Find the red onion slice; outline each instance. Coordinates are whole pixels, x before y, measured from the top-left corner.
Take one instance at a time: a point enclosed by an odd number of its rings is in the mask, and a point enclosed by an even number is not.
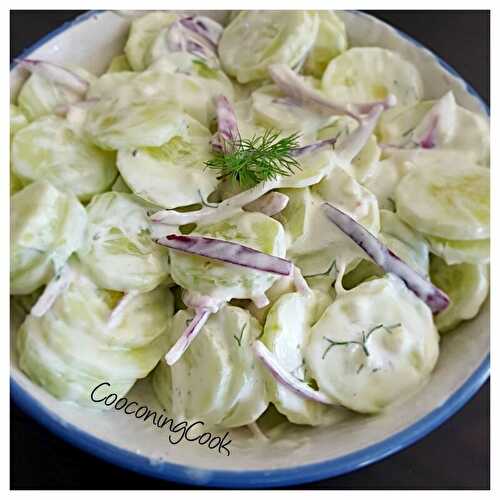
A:
[[[331,405],[335,405],[336,403],[323,393],[315,390],[305,383],[300,381],[288,372],[281,366],[276,358],[261,341],[256,340],[253,345],[254,351],[256,355],[261,361],[276,381],[285,386],[300,397],[324,404]]]
[[[83,78],[74,72],[56,64],[41,60],[29,59],[16,59],[15,62],[17,62],[19,66],[26,69],[32,73],[37,73],[52,82],[66,87],[70,90],[81,96],[82,96],[88,91],[89,83]]]
[[[226,153],[230,143],[238,139],[240,135],[238,128],[236,114],[233,107],[227,98],[223,95],[220,95],[215,98],[216,114],[218,130],[211,139],[210,143],[214,151]]]
[[[284,94],[291,98],[294,104],[305,106],[319,114],[329,116],[333,115],[348,116],[358,121],[360,120],[360,115],[366,114],[372,111],[375,106],[381,106],[385,109],[395,106],[397,101],[395,95],[389,95],[385,100],[368,103],[358,103],[344,105],[333,101],[324,96],[313,88],[309,87],[299,75],[285,64],[272,64],[268,70],[273,81]]]
[[[181,357],[199,333],[211,314],[208,310],[204,309],[197,310],[195,315],[174,345],[165,356],[165,360],[169,366],[174,365]]]
[[[293,149],[291,154],[295,157],[300,157],[317,151],[326,147],[335,145],[337,138],[335,137],[320,141],[304,146]]]
[[[288,276],[291,274],[293,267],[292,263],[285,259],[261,252],[246,246],[236,243],[207,237],[170,234],[157,240],[157,243],[172,249],[208,258],[219,261],[273,274]]]
[[[294,269],[293,276],[294,284],[296,291],[303,295],[308,296],[312,294],[312,291],[307,282],[304,278],[299,268],[294,265]]]
[[[427,279],[415,271],[407,264],[403,261],[366,229],[348,215],[336,208],[331,203],[324,203],[322,207],[327,217],[358,245],[359,245],[374,262],[387,272],[392,273],[400,278],[411,291],[428,305],[433,313],[437,313],[445,309],[449,304],[449,299],[445,293],[436,287]]]
[[[112,311],[108,319],[107,326],[110,330],[111,329],[115,328],[119,323],[125,309],[130,303],[139,293],[131,290],[130,292],[125,293],[121,299]]]
[[[38,317],[42,317],[52,306],[58,296],[68,288],[73,278],[73,272],[68,266],[64,266],[49,283],[48,283],[43,292],[30,311],[33,316]]]
[[[203,37],[212,44],[214,51],[216,50],[223,32],[223,27],[214,20],[204,16],[188,16],[180,19],[180,23],[189,30]]]
[[[288,205],[289,197],[282,193],[275,191],[273,191],[262,196],[256,200],[248,204],[243,207],[246,211],[255,212],[259,212],[264,214],[268,216],[272,216],[277,214],[281,212]]]

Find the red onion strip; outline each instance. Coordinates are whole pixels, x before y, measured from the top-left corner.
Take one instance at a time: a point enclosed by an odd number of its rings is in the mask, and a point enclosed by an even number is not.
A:
[[[358,245],[359,245],[374,262],[387,272],[392,273],[400,278],[411,291],[428,305],[433,313],[437,313],[445,309],[449,304],[449,299],[445,293],[436,287],[427,279],[415,271],[407,264],[403,261],[367,230],[348,215],[336,208],[331,203],[324,203],[322,207],[327,217]]]
[[[210,141],[213,151],[227,153],[228,144],[238,139],[240,135],[237,124],[237,118],[233,107],[227,98],[223,95],[220,95],[215,98],[216,114],[218,129]]]
[[[110,330],[111,329],[115,328],[118,324],[122,316],[124,311],[129,304],[139,293],[131,290],[130,292],[125,293],[121,299],[111,312],[111,313],[108,319],[107,326]]]
[[[275,379],[279,383],[283,385],[296,394],[301,397],[307,399],[320,403],[330,405],[335,404],[330,398],[321,392],[313,389],[305,383],[300,381],[285,370],[279,363],[274,355],[261,341],[257,340],[253,345],[254,350],[257,356]]]
[[[262,196],[256,200],[248,204],[243,207],[246,211],[255,212],[259,212],[269,216],[275,215],[283,210],[288,205],[289,197],[282,193],[275,191],[273,191]]]
[[[68,266],[64,266],[59,272],[47,285],[39,298],[30,311],[33,316],[41,317],[51,308],[57,297],[67,289],[73,278],[73,273]]]
[[[169,366],[174,365],[181,357],[199,333],[211,314],[207,309],[197,309],[195,315],[174,345],[165,356],[165,360]]]
[[[172,249],[208,258],[219,261],[273,274],[288,276],[291,274],[293,266],[291,262],[285,259],[261,252],[246,246],[233,242],[200,236],[182,235],[171,234],[157,240],[158,243]]]

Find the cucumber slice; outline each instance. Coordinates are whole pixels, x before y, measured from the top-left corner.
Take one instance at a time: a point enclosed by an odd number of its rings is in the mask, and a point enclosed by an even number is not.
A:
[[[317,36],[304,64],[304,73],[313,75],[318,78],[321,78],[329,62],[335,57],[347,50],[348,45],[346,29],[344,24],[338,16],[332,11],[327,10],[323,11],[318,11],[319,21],[319,27]]]
[[[41,179],[46,180],[62,191],[68,191],[74,193],[81,201],[88,201],[93,195],[107,190],[116,178],[115,155],[111,153],[103,151],[87,141],[83,134],[69,125],[64,119],[53,116],[40,118],[18,132],[13,139],[12,148],[12,167],[14,172],[24,184]]]
[[[145,99],[143,98],[131,99],[123,92],[114,99],[99,101],[88,111],[85,122],[85,130],[95,144],[104,149],[117,150],[123,149],[130,150],[140,147],[159,147],[173,137],[183,134],[186,128],[184,116],[179,106],[172,101],[156,98]]]
[[[32,121],[44,116],[53,114],[57,108],[80,101],[82,97],[65,86],[53,83],[39,74],[32,74],[23,85],[18,95],[17,100],[19,107],[31,122]],[[69,67],[70,70],[76,73],[88,82],[92,84],[96,77],[81,68]]]
[[[185,114],[187,130],[183,137],[177,136],[171,139],[160,147],[137,149],[133,151],[119,151],[117,165],[121,175],[127,184],[136,194],[148,202],[169,209],[195,204],[207,199],[217,186],[218,182],[215,172],[204,168],[204,163],[212,157],[210,150],[209,142],[211,135],[208,129]]]
[[[447,265],[440,257],[431,256],[430,274],[432,282],[441,289],[446,292],[450,299],[450,306],[435,317],[435,323],[440,333],[444,333],[453,329],[464,320],[471,319],[477,315],[489,292],[489,270],[487,265],[477,265],[465,263],[452,265]]]
[[[137,74],[131,71],[123,71],[121,72],[105,73],[95,80],[90,86],[86,96],[87,99],[96,99],[111,100],[116,97],[117,93],[121,92],[124,87],[132,83]]]
[[[177,20],[178,16],[174,13],[156,12],[152,12],[136,19],[132,21],[129,35],[124,50],[130,65],[134,71],[142,71],[146,69],[149,62],[149,53],[152,43],[163,28],[167,27]]]
[[[169,368],[163,361],[156,370],[154,387],[160,400],[164,405],[168,404],[175,415],[192,420],[200,419],[207,425],[217,425],[227,416],[230,426],[237,425],[237,419],[245,422],[245,417],[256,418],[264,411],[267,405],[264,390],[254,394],[254,404],[249,404],[246,397],[247,383],[256,373],[251,368],[256,362],[250,344],[260,333],[258,324],[247,311],[233,306],[224,306],[216,314],[211,316],[200,333],[180,360]],[[174,318],[170,338],[174,342],[184,329],[192,314],[186,311],[179,311]],[[238,405],[241,401],[247,410],[239,414]],[[262,389],[263,383],[259,382]]]
[[[109,65],[105,73],[128,72],[132,71],[132,67],[131,67],[127,58],[125,54],[121,54],[117,56],[114,56]]]
[[[359,182],[363,183],[372,176],[377,169],[381,154],[381,150],[377,142],[376,136],[372,135],[358,154],[348,166],[345,170]],[[335,117],[333,123],[318,131],[317,140],[323,140],[335,137],[341,142],[346,135],[352,133],[357,127],[356,121],[348,117]]]
[[[430,163],[411,170],[401,181],[396,189],[395,198],[398,215],[406,222],[418,231],[443,238],[452,239],[483,239],[489,237],[489,197],[490,193],[489,178],[489,169],[464,162],[453,165],[438,165]]]
[[[194,256],[171,250],[170,253],[172,278],[176,283],[184,288],[225,301],[235,298],[252,298],[264,294],[278,278],[276,275],[210,260],[199,256]],[[285,241],[283,228],[280,223],[269,217],[257,212],[242,212],[240,214],[211,225],[196,227],[196,234],[236,242],[257,250],[280,257],[284,257],[285,251]]]
[[[424,237],[415,231],[401,220],[396,214],[387,210],[380,210],[380,216],[381,230],[378,238],[384,243],[399,257],[416,271],[427,277],[429,270],[429,251],[427,243]]]
[[[282,131],[288,135],[292,132],[300,132],[304,134],[308,134],[314,132],[327,123],[329,119],[316,113],[309,111],[302,107],[291,104],[287,104],[282,93],[281,93],[276,85],[265,85],[253,92],[251,96],[253,109],[256,122],[268,128],[274,128]]]
[[[311,48],[318,32],[319,22],[317,13],[313,11],[266,11],[265,15],[259,11],[242,11],[225,29],[219,44],[219,56],[224,69],[229,75],[235,77],[240,83],[244,83],[267,78],[267,67],[274,63],[284,63],[293,68],[299,65]]]
[[[430,246],[431,252],[444,259],[448,265],[463,263],[480,264],[488,264],[490,260],[490,239],[470,240],[449,240],[433,236],[427,236],[425,236]]]
[[[276,357],[280,365],[298,379],[307,383],[312,383],[311,376],[305,363],[303,350],[308,341],[310,329],[332,302],[329,296],[320,292],[315,291],[308,297],[299,293],[289,293],[281,296],[271,309],[266,320],[262,341]],[[294,393],[288,388],[278,383],[272,376],[268,375],[266,379],[266,385],[272,402],[280,413],[284,414],[292,423],[307,425],[323,425],[338,417],[336,409],[302,398]]]
[[[12,138],[18,131],[27,126],[29,122],[26,116],[18,106],[10,104],[10,137]]]
[[[111,384],[110,390],[120,397],[124,396],[135,383],[135,379],[124,381],[105,380],[89,375],[84,374],[76,370],[70,365],[66,364],[51,350],[47,348],[42,339],[41,325],[31,320],[25,322],[17,333],[17,347],[19,355],[19,367],[31,380],[41,386],[56,398],[65,401],[70,401],[82,406],[96,407],[98,403],[92,402],[91,395],[93,389],[103,382],[107,382]]]
[[[125,193],[132,194],[131,190],[128,186],[123,179],[121,175],[119,175],[116,180],[112,186],[111,190],[115,192],[121,192]]]
[[[316,275],[326,273],[332,268],[334,261],[336,269],[353,266],[366,255],[353,241],[328,220],[321,207],[323,201],[329,201],[369,229],[374,234],[379,234],[380,224],[377,200],[373,194],[363,187],[343,169],[337,166],[332,171],[327,178],[311,188],[311,193],[304,192],[300,193],[297,199],[289,201],[289,206],[284,210],[283,223],[286,232],[292,234],[288,239],[287,255],[300,267],[304,276]],[[298,237],[294,235],[301,233]]]
[[[382,100],[392,94],[396,96],[398,105],[403,106],[415,103],[423,98],[423,83],[417,68],[411,63],[405,60],[397,53],[386,49],[375,47],[356,47],[348,50],[331,61],[323,74],[322,87],[325,93],[340,103],[358,103]]]
[[[430,309],[411,292],[399,279],[390,276],[368,281],[336,298],[312,329],[306,351],[306,362],[321,391],[338,400],[346,407],[362,413],[372,413],[380,411],[395,400],[417,388],[433,370],[439,354],[439,338]],[[363,331],[366,339],[363,344]]]
[[[37,181],[15,194],[11,199],[11,228],[10,239],[11,265],[10,274],[12,294],[29,294],[48,282],[62,266],[73,252],[83,244],[87,221],[85,210],[74,196],[59,191],[49,183],[45,181]]]
[[[417,149],[416,154],[420,156],[436,150],[441,150],[459,153],[462,158],[485,166],[489,165],[490,134],[488,121],[482,116],[472,112],[454,103],[450,112],[454,114],[450,119],[453,124],[439,131],[436,138],[436,148],[432,150]],[[377,132],[381,142],[398,146],[403,145],[411,146],[412,134],[436,101],[424,101],[413,105],[391,108],[383,113],[377,127]]]
[[[135,196],[125,193],[109,192],[95,197],[87,208],[89,222],[85,245],[78,251],[78,255],[86,271],[98,286],[112,290],[145,292],[153,289],[168,278],[169,264],[167,250],[151,240],[151,228],[145,204]]]

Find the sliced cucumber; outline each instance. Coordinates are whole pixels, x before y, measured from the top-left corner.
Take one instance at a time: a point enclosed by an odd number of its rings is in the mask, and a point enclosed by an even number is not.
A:
[[[385,99],[390,94],[396,95],[398,106],[412,105],[423,98],[423,83],[417,68],[411,63],[405,60],[397,53],[386,49],[375,47],[356,47],[348,50],[331,61],[323,74],[322,85],[323,91],[338,102],[347,103],[360,103],[381,100]]]
[[[259,296],[266,292],[278,278],[278,276],[234,265],[230,265],[201,257],[195,256],[172,250],[170,252],[172,279],[179,285],[189,290],[195,290],[204,295],[208,295],[215,299],[228,300],[235,298],[251,298]],[[196,234],[237,242],[265,253],[283,257],[285,253],[285,241],[283,228],[279,222],[258,212],[242,212],[241,214],[210,225],[197,227]]]
[[[87,208],[89,223],[86,242],[78,252],[79,257],[86,271],[100,287],[120,291],[136,291],[145,292],[153,289],[168,278],[169,267],[168,250],[152,241],[150,222],[147,213],[147,208],[142,201],[132,194],[109,192],[95,197]]]
[[[132,67],[130,65],[126,55],[121,53],[120,55],[113,57],[108,68],[106,72],[107,73],[127,72],[132,71]]]
[[[395,198],[398,215],[406,222],[418,231],[435,236],[448,239],[483,239],[489,237],[489,197],[490,193],[489,178],[489,169],[464,162],[459,164],[447,165],[426,164],[413,169],[403,178],[396,189]]]
[[[154,98],[147,99],[139,98],[131,100],[127,94],[123,93],[113,99],[101,100],[89,109],[85,122],[85,130],[95,144],[104,149],[117,150],[123,149],[130,150],[140,147],[156,147],[160,146],[174,137],[183,134],[186,128],[184,115],[178,105],[169,100]]]
[[[312,47],[317,35],[319,24],[318,14],[314,11],[266,11],[265,15],[259,11],[241,11],[225,29],[219,44],[219,55],[225,71],[242,83],[258,80],[266,79],[268,65],[275,63],[284,63],[293,68],[299,65]]]
[[[256,374],[252,367],[256,362],[250,344],[260,333],[257,321],[245,310],[231,306],[224,306],[219,312],[211,316],[200,333],[182,357],[171,368],[162,362],[157,369],[160,373],[154,375],[157,381],[154,385],[158,397],[163,404],[170,403],[174,414],[192,420],[201,420],[207,425],[217,425],[227,416],[230,427],[249,418],[257,418],[265,409],[267,405],[264,390],[254,394],[253,404],[247,400],[247,382]],[[175,315],[170,337],[173,342],[183,331],[192,314],[186,311],[180,311]],[[262,389],[264,384],[255,379]],[[242,402],[241,414],[237,407]],[[162,394],[166,385],[166,396]],[[165,374],[165,370],[170,370],[170,374]],[[170,376],[171,384],[167,383]]]
[[[266,320],[262,341],[276,357],[280,365],[298,379],[307,383],[312,383],[311,376],[305,363],[303,350],[308,341],[310,329],[331,303],[331,298],[327,295],[316,291],[308,297],[299,293],[289,293],[281,296],[271,309]],[[292,423],[308,425],[319,425],[329,423],[330,419],[337,417],[335,409],[300,397],[276,381],[269,373],[266,379],[266,385],[272,402],[280,413],[284,414]]]
[[[416,271],[423,275],[428,275],[429,267],[429,251],[427,243],[424,237],[415,231],[401,220],[396,214],[387,210],[380,210],[380,214],[381,230],[378,238],[384,243],[399,257]]]
[[[17,98],[17,102],[20,108],[30,121],[32,121],[44,116],[53,114],[58,108],[81,100],[81,96],[64,86],[51,82],[39,74],[32,74],[24,84],[21,89]],[[95,80],[95,76],[80,68],[73,68],[69,68],[70,69],[91,84]]]
[[[431,252],[444,259],[448,265],[463,263],[480,264],[488,264],[490,260],[490,239],[468,240],[449,240],[433,236],[426,236]]]
[[[378,412],[397,399],[413,390],[417,389],[434,368],[439,352],[439,337],[429,308],[421,301],[398,279],[390,275],[384,278],[367,281],[338,297],[311,330],[310,340],[306,350],[306,363],[321,391],[338,400],[346,407],[362,413]]]
[[[73,252],[83,244],[87,221],[85,210],[74,196],[59,191],[49,183],[45,181],[37,181],[15,194],[11,199],[11,265],[10,274],[11,294],[29,294],[48,282],[62,266]]]
[[[432,256],[430,270],[431,279],[434,284],[447,293],[451,301],[450,306],[435,317],[436,326],[441,333],[450,331],[463,321],[474,318],[489,294],[489,266],[464,263],[460,264],[448,265],[438,257]]]
[[[29,124],[28,120],[26,116],[20,108],[16,105],[10,104],[10,137],[14,136],[17,132]]]
[[[117,164],[120,173],[127,184],[135,193],[146,201],[162,207],[170,209],[202,202],[213,192],[218,183],[215,172],[209,169],[204,168],[204,163],[211,158],[209,142],[211,135],[209,130],[185,114],[187,130],[183,137],[178,136],[174,137],[160,147],[156,148],[145,148],[119,152]]]
[[[40,179],[46,180],[62,191],[73,192],[81,201],[87,201],[95,194],[100,193],[108,189],[116,178],[115,157],[113,153],[103,151],[89,142],[80,131],[72,128],[68,122],[61,118],[52,116],[40,118],[21,130],[15,135],[12,145],[12,167],[15,174],[20,178],[23,183],[28,183]]]
[[[318,78],[321,78],[329,62],[335,57],[347,50],[348,45],[346,29],[344,24],[338,16],[332,11],[326,10],[322,11],[318,11],[319,21],[319,27],[317,36],[304,64],[304,73],[313,75]]]
[[[167,27],[175,21],[178,17],[176,13],[157,12],[153,12],[133,20],[131,26],[128,39],[125,46],[124,51],[130,65],[134,71],[142,71],[146,69],[149,62],[149,53],[152,43],[163,28]]]

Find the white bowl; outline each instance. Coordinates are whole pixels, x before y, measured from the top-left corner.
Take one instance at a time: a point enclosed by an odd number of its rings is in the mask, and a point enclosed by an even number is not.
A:
[[[464,324],[454,332],[443,337],[439,361],[429,383],[389,411],[376,416],[355,418],[328,428],[296,428],[295,439],[282,439],[267,445],[251,438],[247,430],[231,431],[230,458],[193,443],[170,444],[167,433],[118,411],[99,412],[83,409],[58,401],[28,379],[18,368],[14,348],[15,343],[11,341],[11,395],[21,408],[58,435],[77,446],[111,462],[144,474],[186,483],[228,487],[266,487],[304,483],[349,472],[385,457],[409,445],[430,432],[464,405],[480,387],[489,375],[489,307],[487,303],[475,319]],[[122,50],[128,30],[128,21],[111,12],[92,11],[50,33],[22,55],[56,62],[80,65],[97,74],[104,71],[111,57]],[[475,91],[460,78],[453,69],[411,38],[375,18],[356,12],[341,12],[342,17],[346,24],[351,45],[380,46],[395,50],[417,65],[425,81],[425,98],[438,98],[451,88],[459,104],[475,112],[487,114],[488,110]],[[153,409],[161,410],[146,380],[138,382],[128,397]],[[25,75],[15,65],[11,69],[11,96],[15,96]],[[220,18],[225,14],[219,11],[212,14]]]

